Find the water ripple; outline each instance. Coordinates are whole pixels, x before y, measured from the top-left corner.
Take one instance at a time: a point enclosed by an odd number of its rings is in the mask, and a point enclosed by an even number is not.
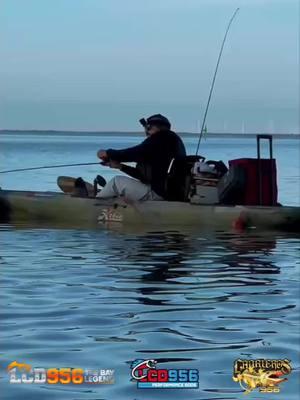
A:
[[[200,374],[200,387],[198,391],[189,391],[188,399],[240,399],[241,392],[232,379],[233,360],[242,357],[290,358],[296,371],[299,367],[299,258],[300,238],[284,236],[247,236],[222,233],[202,236],[193,232],[165,232],[135,233],[36,229],[12,229],[5,227],[0,232],[3,244],[0,257],[1,273],[1,328],[0,332],[3,366],[16,359],[39,366],[102,367],[116,369],[117,385],[99,388],[51,387],[20,388],[8,384],[5,372],[1,374],[2,385],[6,387],[6,399],[14,399],[21,395],[25,399],[69,399],[74,400],[109,399],[148,399],[147,394],[136,389],[134,383],[130,382],[129,365],[136,358],[156,358],[163,367],[199,368]],[[284,400],[294,400],[297,383],[294,374],[284,388]],[[156,391],[155,398],[174,399],[173,391]],[[187,399],[186,391],[176,391],[176,399]]]

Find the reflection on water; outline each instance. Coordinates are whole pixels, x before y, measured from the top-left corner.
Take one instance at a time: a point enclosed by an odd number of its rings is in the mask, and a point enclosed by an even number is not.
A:
[[[299,237],[267,237],[218,233],[209,237],[189,232],[153,232],[136,234],[119,232],[30,229],[15,230],[4,226],[1,233],[1,298],[1,339],[4,367],[15,359],[37,366],[52,367],[102,367],[116,369],[116,385],[96,387],[9,385],[5,373],[1,371],[1,384],[5,391],[5,399],[15,399],[21,396],[25,399],[152,399],[242,399],[239,386],[232,380],[233,361],[239,357],[290,358],[296,370],[282,386],[282,395],[285,400],[298,399],[299,386],[296,373],[299,369]],[[129,364],[135,358],[156,358],[162,367],[198,368],[200,372],[200,390],[167,390],[143,391],[130,381]],[[266,396],[256,393],[255,398]]]

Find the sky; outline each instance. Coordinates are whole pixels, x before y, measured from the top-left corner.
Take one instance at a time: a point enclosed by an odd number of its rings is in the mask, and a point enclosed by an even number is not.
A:
[[[224,51],[207,121],[207,130],[217,132],[259,132],[264,133],[299,132],[299,0],[292,0],[0,0],[0,129],[41,129],[97,131],[113,130],[140,131],[139,118],[160,112],[169,117],[177,131],[197,131],[201,123],[220,46],[229,20],[236,8],[240,6],[240,11],[231,28]]]

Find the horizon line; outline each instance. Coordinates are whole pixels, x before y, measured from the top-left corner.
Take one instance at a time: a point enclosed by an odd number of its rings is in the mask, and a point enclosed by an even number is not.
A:
[[[144,134],[144,131],[120,130],[75,130],[61,129],[63,130],[57,129],[13,129],[9,128],[9,129],[4,128],[0,129],[0,133],[7,132],[35,132],[44,133],[48,132],[59,133],[90,133],[94,134],[98,133],[103,134],[111,133],[132,134]],[[243,135],[241,136],[264,134],[268,134],[276,136],[277,135],[300,135],[300,133],[293,132],[271,133],[267,133],[263,130],[260,132],[229,132],[231,131],[223,132],[217,131],[205,132],[205,135]],[[184,131],[175,131],[181,134],[200,135],[200,132]]]

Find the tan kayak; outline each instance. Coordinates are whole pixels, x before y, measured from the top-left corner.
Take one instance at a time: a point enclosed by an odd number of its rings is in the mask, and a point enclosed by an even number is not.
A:
[[[106,200],[94,198],[82,198],[54,192],[7,191],[3,189],[0,193],[0,214],[1,222],[17,224],[24,223],[58,225],[70,225],[80,227],[93,227],[114,224],[121,226],[134,226],[139,225],[155,227],[178,226],[189,226],[201,229],[220,229],[226,231],[234,229],[246,229],[275,230],[300,232],[300,207],[279,206],[275,207],[245,206],[199,205],[179,202],[153,201],[130,203],[117,199]]]

